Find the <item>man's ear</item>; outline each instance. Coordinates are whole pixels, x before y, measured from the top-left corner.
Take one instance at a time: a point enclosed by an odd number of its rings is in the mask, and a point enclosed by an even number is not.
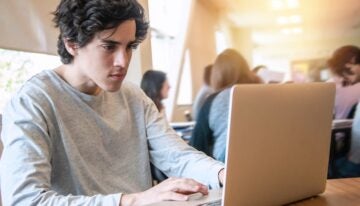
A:
[[[65,47],[68,53],[69,53],[73,56],[75,56],[77,54],[78,48],[78,44],[66,38],[63,39]]]

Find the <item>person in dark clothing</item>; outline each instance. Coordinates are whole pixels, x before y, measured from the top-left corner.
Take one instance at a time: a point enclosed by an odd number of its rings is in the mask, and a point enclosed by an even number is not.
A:
[[[198,121],[192,134],[192,138],[190,139],[189,144],[195,148],[200,151],[202,151],[209,156],[213,156],[212,152],[214,141],[213,133],[210,128],[209,121],[209,115],[212,102],[217,95],[219,93],[214,93],[207,98],[204,104],[201,108],[199,112],[198,119]]]
[[[258,76],[251,71],[244,57],[236,51],[232,49],[227,49],[216,58],[213,68],[211,79],[211,86],[216,92],[207,99],[201,109],[190,141],[190,145],[199,150],[202,151],[217,160],[225,162],[225,157],[228,116],[230,93],[231,87],[236,84],[244,84],[261,83],[262,81]]]

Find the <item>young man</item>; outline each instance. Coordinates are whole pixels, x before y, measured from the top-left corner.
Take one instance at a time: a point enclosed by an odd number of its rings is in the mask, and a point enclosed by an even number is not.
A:
[[[207,186],[214,188],[219,186],[223,179],[223,165],[188,146],[175,133],[150,99],[138,87],[122,81],[126,75],[133,49],[144,39],[149,25],[144,19],[144,9],[134,0],[62,0],[54,14],[54,21],[60,29],[58,44],[58,52],[64,64],[53,70],[45,71],[28,80],[7,105],[3,115],[3,130],[1,135],[4,146],[1,162],[1,189],[4,205],[142,205],[164,200],[187,200],[189,194],[196,192],[207,194]],[[150,171],[150,161],[168,176],[178,177],[169,179],[153,187]]]

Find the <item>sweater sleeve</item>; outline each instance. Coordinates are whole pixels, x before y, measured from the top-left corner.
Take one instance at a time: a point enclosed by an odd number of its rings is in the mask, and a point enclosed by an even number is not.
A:
[[[35,205],[41,206],[46,205],[70,206],[75,205],[109,205],[118,206],[120,202],[121,193],[106,195],[99,194],[92,196],[61,195],[52,189],[51,184],[51,172],[52,168],[51,161],[52,146],[44,111],[28,98],[13,98],[5,110],[3,116],[3,128],[1,136],[4,146],[1,162],[1,188],[3,205],[19,206],[26,205],[30,206]]]
[[[171,177],[181,177],[192,178],[212,188],[219,188],[218,172],[225,166],[220,162],[216,161],[206,155],[202,152],[198,151],[191,147],[183,140],[175,132],[169,125],[165,117],[157,111],[155,105],[148,101],[146,108],[146,127],[149,145],[150,155],[151,161],[154,165],[168,176]]]

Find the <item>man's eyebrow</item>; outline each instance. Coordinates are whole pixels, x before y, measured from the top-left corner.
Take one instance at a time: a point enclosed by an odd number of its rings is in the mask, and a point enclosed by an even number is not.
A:
[[[121,42],[118,42],[113,40],[105,39],[100,40],[104,43],[108,44],[117,45],[121,44]],[[129,41],[127,45],[132,45],[137,43],[136,40],[131,40],[133,41]]]
[[[133,45],[137,43],[136,40],[132,40],[128,42],[127,45]]]
[[[115,44],[116,45],[121,43],[116,41],[105,39],[100,40],[104,43],[111,44]]]

